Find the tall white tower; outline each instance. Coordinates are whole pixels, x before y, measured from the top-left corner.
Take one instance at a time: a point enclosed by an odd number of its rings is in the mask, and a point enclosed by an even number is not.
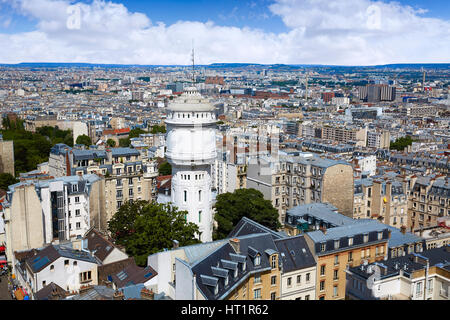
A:
[[[168,161],[172,166],[172,182],[171,201],[180,210],[188,211],[186,221],[198,224],[200,233],[199,240],[203,242],[212,241],[213,221],[212,213],[211,172],[211,166],[214,162],[216,157],[216,119],[213,106],[207,99],[203,98],[195,87],[186,88],[183,94],[169,105],[166,122],[167,128],[167,150],[166,154]]]

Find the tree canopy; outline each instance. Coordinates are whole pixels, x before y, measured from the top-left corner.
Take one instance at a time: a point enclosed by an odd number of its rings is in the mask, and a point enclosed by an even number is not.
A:
[[[8,173],[1,173],[0,176],[0,189],[5,190],[5,192],[8,188],[8,186],[15,184],[19,182],[19,180],[15,178],[15,177]]]
[[[409,136],[405,136],[407,137],[401,137],[396,140],[396,141],[391,143],[390,145],[390,149],[393,150],[402,151],[407,147],[413,144],[413,139]]]
[[[154,125],[151,130],[150,133],[154,134],[161,133],[166,133],[166,129],[164,125],[158,126],[160,125]]]
[[[138,138],[140,134],[144,134],[149,132],[142,130],[144,129],[138,128],[134,128],[136,129],[132,129],[129,134],[129,138],[131,139],[132,138]]]
[[[76,140],[76,144],[79,144],[84,145],[89,147],[92,143],[92,141],[90,137],[86,135],[79,135]]]
[[[125,246],[127,253],[135,258],[136,263],[141,266],[146,266],[148,256],[173,246],[173,240],[177,240],[180,246],[184,246],[199,243],[195,237],[199,230],[197,225],[193,223],[187,223],[185,219],[186,211],[180,211],[168,204],[160,204],[153,202],[145,201],[141,201],[128,202],[121,206],[119,210],[108,223],[108,227],[112,237],[115,240],[116,244]]]
[[[217,225],[213,234],[213,239],[216,240],[226,238],[236,224],[244,217],[251,219],[273,230],[276,230],[281,227],[278,218],[278,212],[272,205],[271,200],[265,200],[263,194],[259,191],[255,189],[238,189],[231,193],[218,194],[215,206],[216,211],[215,218]]]
[[[167,176],[172,174],[172,167],[169,162],[165,162],[161,164],[159,168],[159,175],[162,176]]]
[[[109,147],[114,148],[116,145],[116,141],[112,139],[108,139],[106,143]]]
[[[131,143],[131,142],[130,138],[121,138],[123,139],[119,139],[119,146],[122,147],[129,147]]]
[[[16,121],[10,121],[9,118],[3,118],[3,129],[1,132],[5,141],[10,140],[14,141],[14,155],[15,163],[14,163],[16,175],[36,169],[36,166],[41,163],[48,161],[50,151],[53,145],[60,143],[64,143],[70,146],[73,146],[73,138],[71,130],[61,130],[57,127],[47,127],[37,128],[36,133],[33,133],[25,130],[24,125],[24,121],[19,119]]]

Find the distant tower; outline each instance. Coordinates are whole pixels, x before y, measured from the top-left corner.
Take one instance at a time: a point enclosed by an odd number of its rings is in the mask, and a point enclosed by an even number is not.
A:
[[[308,73],[306,73],[306,81],[305,86],[306,84],[305,97],[306,101],[308,98]]]
[[[172,167],[172,184],[171,201],[178,209],[187,211],[186,221],[198,224],[200,233],[199,240],[203,242],[212,241],[213,221],[212,213],[211,166],[216,158],[216,118],[213,105],[207,99],[203,98],[195,87],[185,88],[184,94],[169,104],[166,122],[167,126],[167,158]]]
[[[422,91],[425,92],[425,83],[426,73],[423,67],[422,66],[423,76],[422,87]]]

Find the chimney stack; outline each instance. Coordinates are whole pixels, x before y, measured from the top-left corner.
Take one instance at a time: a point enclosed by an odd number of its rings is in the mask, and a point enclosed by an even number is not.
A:
[[[230,244],[238,255],[240,252],[240,240],[236,238],[233,238],[229,240],[229,241]]]
[[[401,226],[400,230],[402,234],[406,234],[406,227],[405,226]]]
[[[173,240],[173,248],[175,249],[179,248],[179,241],[175,240]]]

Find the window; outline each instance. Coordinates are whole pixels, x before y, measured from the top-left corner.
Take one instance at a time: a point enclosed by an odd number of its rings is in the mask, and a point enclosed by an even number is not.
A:
[[[325,251],[326,247],[326,243],[321,243],[321,250],[322,252]]]
[[[75,197],[75,203],[79,203],[80,202],[79,197]]]
[[[202,211],[199,211],[199,223],[201,223]]]
[[[288,287],[291,286],[292,282],[292,278],[290,277],[288,278],[287,279],[287,285]]]
[[[310,280],[310,273],[307,273],[306,276],[306,282],[308,283]]]
[[[261,257],[258,253],[254,260],[254,264],[255,266],[259,266],[261,261]]]
[[[254,292],[254,299],[261,299],[261,289],[255,289]]]
[[[129,196],[133,196],[133,189],[129,189]]]
[[[422,291],[422,282],[418,282],[416,286],[416,295],[420,295]]]
[[[75,192],[79,191],[78,190],[78,185],[73,185],[72,187],[72,191]]]
[[[76,229],[79,230],[81,229],[81,224],[82,223],[78,222],[76,224]]]
[[[382,240],[383,236],[383,233],[382,232],[378,232],[378,240]]]
[[[130,186],[133,185],[133,178],[129,178],[129,182],[128,183]]]
[[[69,265],[69,260],[65,260],[64,263],[65,267],[68,267]]]
[[[50,271],[52,271],[53,273],[54,269],[54,265],[51,265],[50,267]]]
[[[203,201],[202,200],[202,190],[199,190],[199,202]]]
[[[320,291],[324,291],[325,289],[325,280],[321,281],[320,282]]]
[[[91,271],[87,271],[87,272],[80,273],[80,283],[87,282],[91,281],[92,279],[91,275]]]
[[[276,294],[277,293],[273,292],[271,294],[271,300],[276,300]]]
[[[117,209],[119,209],[122,205],[122,201],[117,201]]]
[[[184,194],[184,202],[187,202],[187,192],[185,189]]]
[[[271,279],[271,285],[276,285],[276,276],[272,276]]]
[[[337,255],[335,255],[334,262],[335,265],[338,265],[339,263],[339,256]]]
[[[271,258],[271,265],[272,269],[275,269],[276,267],[276,258],[277,258],[274,254]]]
[[[333,289],[333,296],[336,297],[338,296],[338,286],[334,286]]]
[[[353,261],[353,253],[351,252],[349,252],[348,257],[348,262],[349,262]]]
[[[300,284],[301,282],[301,275],[298,275],[297,278],[297,284]]]
[[[320,268],[320,275],[323,276],[325,275],[326,266],[324,265],[323,264]]]
[[[339,240],[335,240],[334,243],[334,249],[338,249],[339,247]]]
[[[336,269],[335,271],[334,269],[333,276],[333,280],[338,280],[338,269]]]
[[[368,241],[368,234],[364,234],[363,239],[364,243],[367,243]]]
[[[305,300],[310,300],[310,295],[306,295],[305,298]]]
[[[80,214],[80,209],[76,209],[75,212],[76,217],[78,217],[82,214]]]
[[[256,275],[254,277],[254,283],[256,284],[261,283],[261,278],[260,274]]]
[[[353,238],[348,238],[348,246],[352,246],[353,244]]]

